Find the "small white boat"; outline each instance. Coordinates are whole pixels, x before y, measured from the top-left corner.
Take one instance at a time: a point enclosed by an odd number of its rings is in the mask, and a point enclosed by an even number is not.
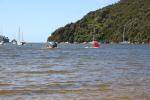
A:
[[[128,41],[122,41],[124,42],[120,42],[120,44],[130,44],[130,42]]]
[[[3,45],[5,43],[2,41],[1,40],[0,45]]]
[[[18,40],[14,39],[10,42],[13,44],[17,45],[17,41]]]

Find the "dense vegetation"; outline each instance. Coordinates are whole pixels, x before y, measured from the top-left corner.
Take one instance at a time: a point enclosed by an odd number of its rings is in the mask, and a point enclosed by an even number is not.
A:
[[[9,38],[4,36],[0,35],[0,42],[6,43],[9,42]]]
[[[87,42],[91,41],[93,36],[99,41],[108,43],[113,42],[118,42],[122,41],[123,33],[124,31],[125,35],[125,40],[134,43],[150,43],[150,0],[120,0],[118,3],[105,7],[96,11],[94,11],[89,13],[80,20],[75,23],[71,23],[54,31],[50,37],[48,37],[48,41],[67,42]]]

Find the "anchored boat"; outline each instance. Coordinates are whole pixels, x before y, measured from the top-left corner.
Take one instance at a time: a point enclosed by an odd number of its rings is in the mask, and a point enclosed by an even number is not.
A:
[[[50,49],[48,48],[56,48],[57,47],[57,43],[53,41],[49,42],[48,43],[47,41],[46,48]]]

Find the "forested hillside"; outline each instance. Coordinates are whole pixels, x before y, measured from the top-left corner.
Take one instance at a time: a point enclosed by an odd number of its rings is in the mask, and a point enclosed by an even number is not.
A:
[[[150,43],[150,0],[120,0],[118,3],[111,5],[108,6],[98,10],[90,12],[86,15],[80,20],[75,23],[70,23],[63,27],[61,27],[56,30],[48,37],[48,41],[67,42],[87,42],[91,41],[93,36],[98,40],[98,41],[107,43],[114,42],[118,43],[118,42],[122,41],[123,33],[124,31],[125,35],[125,40],[129,41],[132,43]]]

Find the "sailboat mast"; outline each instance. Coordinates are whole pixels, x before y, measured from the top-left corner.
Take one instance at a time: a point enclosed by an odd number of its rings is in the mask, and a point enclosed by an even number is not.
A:
[[[126,41],[124,40],[125,36],[124,35],[125,31],[125,27],[124,25],[123,36],[123,41]]]
[[[23,31],[22,34],[22,41],[24,41],[23,36]]]
[[[0,32],[1,34],[0,35],[3,36],[3,27],[1,27],[1,31]]]
[[[20,28],[19,26],[18,35],[18,40],[20,43]]]

